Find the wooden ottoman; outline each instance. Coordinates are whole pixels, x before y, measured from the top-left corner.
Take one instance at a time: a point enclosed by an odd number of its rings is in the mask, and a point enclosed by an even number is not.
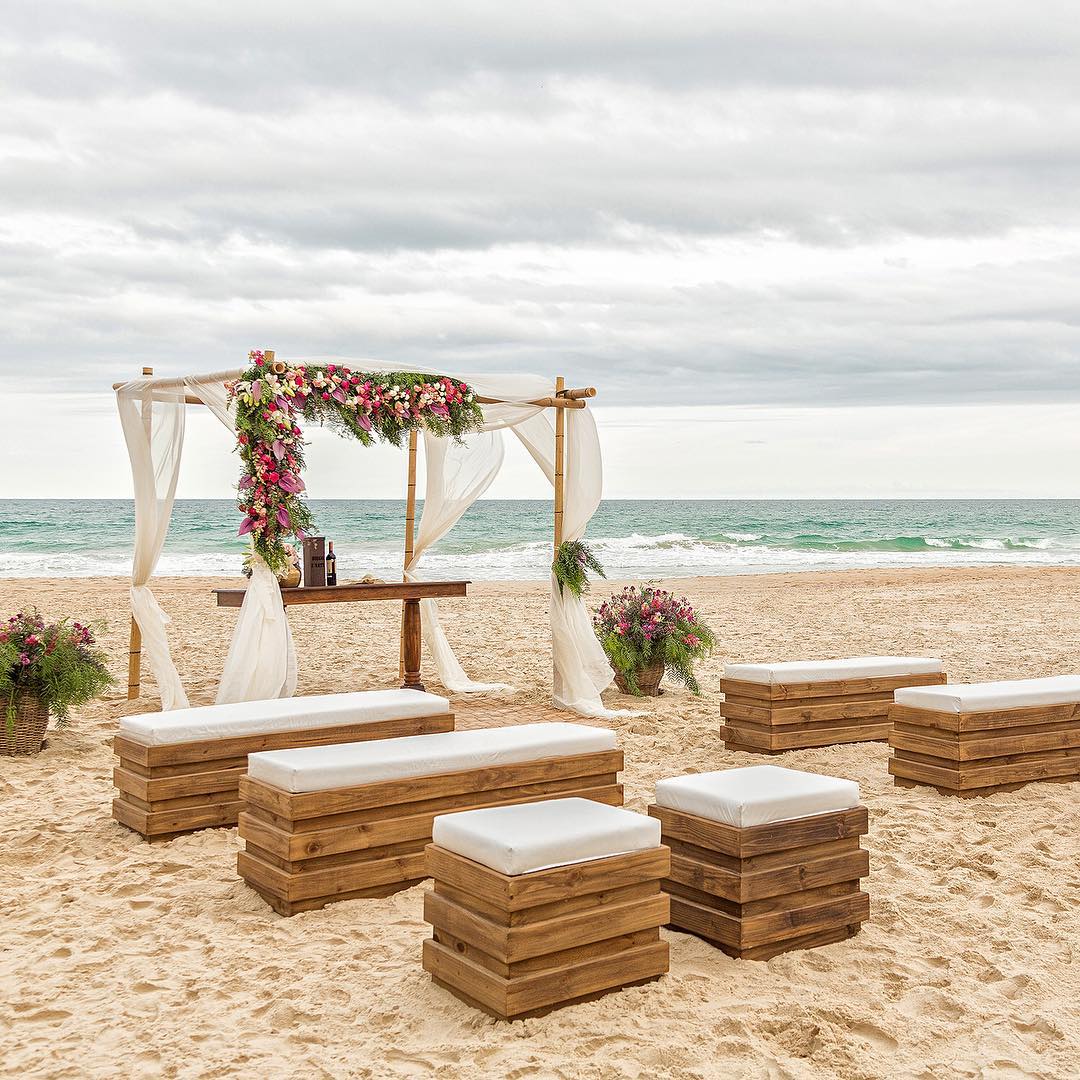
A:
[[[705,938],[733,957],[763,961],[785,951],[829,944],[850,937],[869,916],[869,895],[860,890],[860,879],[869,873],[869,856],[858,840],[868,829],[867,809],[860,805],[857,783],[767,765],[660,780],[650,814],[661,821],[663,842],[671,848],[671,876],[663,885],[671,897],[671,926]]]
[[[200,829],[236,825],[240,808],[239,784],[251,752],[454,731],[454,716],[446,699],[420,691],[395,689],[214,705],[124,717],[112,746],[120,761],[113,774],[118,796],[113,803],[113,818],[150,841]]]
[[[252,755],[239,790],[245,805],[239,820],[239,835],[246,847],[238,856],[238,873],[280,914],[288,916],[341,900],[381,896],[415,885],[425,878],[424,848],[431,840],[433,818],[448,811],[578,796],[620,806],[624,795],[617,775],[624,762],[613,731],[569,723],[538,723]]]
[[[1013,789],[1033,781],[1072,781],[1080,779],[1080,676],[1072,676],[980,683],[897,691],[890,715],[892,757],[888,766],[897,786],[929,785],[946,794],[964,797],[986,795],[993,791]]]
[[[726,665],[720,687],[724,694],[722,737],[728,749],[773,755],[795,749],[853,742],[887,740],[889,733],[888,713],[895,688],[946,683],[941,660],[916,657],[857,657],[838,660]]]
[[[426,864],[435,888],[425,894],[424,918],[433,925],[433,936],[423,943],[423,966],[436,983],[473,1006],[502,1019],[518,1019],[662,976],[669,968],[668,946],[659,933],[669,914],[668,898],[660,889],[670,865],[668,849],[661,846],[659,823],[642,815],[578,798],[439,816],[434,822],[433,843],[426,849]]]

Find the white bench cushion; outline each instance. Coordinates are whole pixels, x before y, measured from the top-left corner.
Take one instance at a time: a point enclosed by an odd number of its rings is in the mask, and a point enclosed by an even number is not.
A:
[[[164,745],[367,723],[378,721],[442,715],[449,712],[449,701],[436,695],[414,690],[389,689],[339,694],[276,699],[197,707],[125,717],[120,720],[119,732],[122,736],[145,745]]]
[[[614,750],[618,747],[614,731],[569,723],[540,723],[498,728],[460,731],[336,745],[263,752],[248,756],[249,776],[292,793],[320,791],[399,779],[472,770],[545,759]]]
[[[894,702],[899,705],[950,713],[961,713],[1005,710],[1025,707],[1080,703],[1080,675],[1065,675],[1055,677],[936,686],[932,687],[903,689],[894,692]]]
[[[739,828],[743,828],[849,809],[859,804],[859,788],[857,782],[768,765],[689,775],[661,780],[656,784],[656,801],[658,805]]]
[[[724,678],[772,685],[824,682],[840,680],[889,677],[938,673],[944,671],[941,659],[917,657],[868,656],[819,661],[795,661],[772,663],[724,665]]]
[[[661,826],[657,819],[579,797],[536,803],[467,811],[435,817],[432,836],[434,844],[507,875],[517,875],[659,847],[661,841]]]

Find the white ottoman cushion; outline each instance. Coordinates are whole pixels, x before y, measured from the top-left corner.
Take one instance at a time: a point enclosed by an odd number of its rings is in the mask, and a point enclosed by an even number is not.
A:
[[[461,772],[504,765],[613,750],[618,748],[614,731],[569,723],[540,723],[498,728],[461,731],[334,745],[263,752],[249,755],[248,772],[251,777],[292,793],[311,792],[436,774]]]
[[[1080,703],[1080,675],[1065,675],[1055,677],[949,685],[921,688],[900,689],[894,692],[894,702],[899,705],[951,713],[995,711],[1028,707]]]
[[[725,665],[723,678],[772,685],[798,684],[842,680],[890,677],[941,673],[944,665],[940,659],[916,657],[868,656],[822,661],[796,661],[769,663]]]
[[[449,701],[436,695],[414,690],[388,689],[340,694],[276,699],[197,707],[121,718],[119,729],[121,736],[146,745],[164,745],[266,734],[284,731],[315,729],[388,720],[442,715],[449,712]]]
[[[859,802],[859,786],[852,781],[768,765],[764,765],[682,776],[659,781],[656,786],[656,801],[658,805],[739,828],[744,828],[854,808]]]
[[[543,802],[461,812],[435,817],[432,836],[434,844],[507,875],[517,875],[654,848],[661,844],[661,828],[659,820],[579,797]]]

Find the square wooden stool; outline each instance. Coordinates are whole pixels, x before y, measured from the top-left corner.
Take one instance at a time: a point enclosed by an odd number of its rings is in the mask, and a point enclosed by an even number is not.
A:
[[[658,931],[669,919],[669,900],[660,887],[670,869],[669,850],[660,844],[660,824],[649,817],[580,798],[461,812],[436,818],[426,856],[427,873],[434,879],[434,890],[425,894],[424,918],[433,925],[433,937],[423,943],[423,966],[436,983],[471,1005],[501,1019],[519,1019],[662,976],[669,968],[668,946]]]
[[[860,879],[869,873],[869,855],[858,839],[869,830],[867,809],[859,804],[859,786],[851,781],[770,766],[759,766],[660,780],[649,814],[661,821],[663,842],[671,848],[671,876],[663,885],[671,897],[671,926],[705,938],[735,958],[765,960],[786,951],[835,943],[854,934],[869,916],[869,895],[860,890]]]
[[[777,754],[796,749],[865,741],[883,741],[889,739],[889,711],[896,688],[945,683],[947,679],[941,660],[922,657],[866,656],[824,661],[805,661],[726,665],[720,687],[726,698],[721,708],[724,723],[719,732],[728,749],[761,754]]]

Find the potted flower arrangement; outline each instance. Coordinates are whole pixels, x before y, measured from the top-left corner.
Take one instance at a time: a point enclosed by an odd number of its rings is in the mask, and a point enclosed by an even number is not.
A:
[[[7,755],[35,754],[40,751],[51,714],[62,724],[67,720],[71,708],[82,706],[105,691],[114,681],[106,669],[104,653],[98,649],[93,631],[82,623],[62,621],[47,623],[35,612],[16,614],[0,625],[0,701],[4,714],[0,732],[0,753]]]
[[[626,587],[601,605],[594,617],[594,629],[614,671],[616,684],[621,692],[638,696],[656,696],[665,673],[695,694],[702,692],[693,671],[693,664],[710,652],[715,642],[714,634],[695,614],[688,600],[665,590],[646,585]]]

